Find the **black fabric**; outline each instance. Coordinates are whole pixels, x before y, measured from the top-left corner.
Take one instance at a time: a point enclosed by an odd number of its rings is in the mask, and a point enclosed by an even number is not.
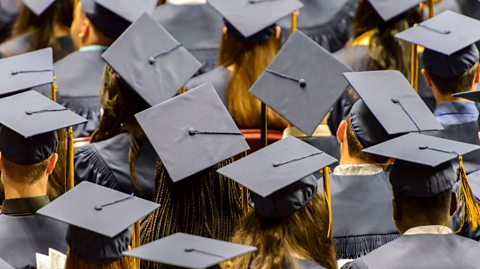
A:
[[[392,192],[388,177],[388,173],[384,172],[374,175],[358,175],[340,176],[332,174],[330,178],[334,237],[337,255],[337,259],[354,259],[366,254],[383,245],[395,239],[399,236],[395,225],[392,218]]]
[[[37,197],[22,198],[8,199],[3,201],[1,210],[3,214],[11,216],[22,216],[33,215],[37,213],[35,212],[50,202],[48,196],[35,196]]]
[[[22,268],[31,269],[36,268],[36,260],[35,253],[41,253],[47,255],[49,247],[55,249],[65,254],[68,248],[65,239],[67,225],[49,218],[37,215],[15,217],[4,215],[0,215],[0,246],[0,257],[15,268]]]
[[[276,25],[272,25],[262,30],[251,36],[247,37],[246,37],[237,29],[231,24],[227,21],[225,20],[224,22],[227,29],[227,33],[235,38],[239,41],[245,44],[254,44],[264,42],[268,40],[274,34],[276,30],[275,29]]]
[[[8,40],[0,45],[0,57],[8,57],[17,55],[29,52],[33,50],[32,45],[32,37],[33,33],[27,33]],[[57,46],[53,48],[54,60],[55,62],[61,59],[74,51],[74,46],[70,36],[66,35],[67,36],[57,37],[56,42]]]
[[[151,201],[153,195],[155,184],[156,162],[157,156],[152,146],[148,141],[142,146],[139,157],[137,159],[137,176],[140,190],[136,190],[131,180],[128,158],[128,153],[130,145],[130,136],[127,134],[120,134],[112,138],[101,142],[95,143],[79,148],[75,153],[75,176],[76,184],[82,181],[89,181],[107,187],[129,194],[134,193],[138,196]]]
[[[87,0],[82,6],[84,11],[86,15],[96,29],[107,37],[113,40],[117,39],[126,29],[130,26],[131,22],[124,18],[116,14],[103,6],[98,4],[93,0]]]
[[[472,68],[472,67],[478,63],[480,55],[479,51],[476,46],[473,44],[451,55],[446,55],[429,49],[425,49],[422,56],[422,61],[427,71],[432,74],[444,78],[454,78],[462,75]]]
[[[350,113],[350,121],[352,130],[358,140],[365,149],[369,147],[383,142],[391,138],[392,138],[385,130],[372,112],[368,108],[362,100],[358,100],[352,107]]]

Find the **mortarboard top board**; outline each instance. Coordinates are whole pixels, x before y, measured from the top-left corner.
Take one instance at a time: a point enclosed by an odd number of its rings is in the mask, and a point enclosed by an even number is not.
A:
[[[410,133],[363,150],[363,152],[392,158],[412,163],[433,167],[452,160],[458,157],[479,149],[480,149],[480,146],[441,138],[424,135],[416,133]]]
[[[0,97],[2,97],[22,91],[28,90],[34,87],[52,83],[54,75],[53,64],[53,56],[51,47],[41,50],[1,59],[0,62],[0,81],[2,81],[0,88]]]
[[[237,161],[218,170],[218,173],[230,178],[242,185],[261,197],[266,197],[308,176],[324,167],[336,162],[336,159],[308,144],[298,139],[292,137],[288,137]]]
[[[126,30],[102,56],[102,57],[129,86],[136,92],[148,103],[153,106],[166,100],[174,96],[187,81],[197,72],[201,65],[195,58],[158,23],[149,14],[143,14],[139,19]]]
[[[423,46],[428,49],[438,52],[445,55],[450,55],[473,44],[480,39],[480,32],[471,29],[480,29],[480,21],[451,11],[445,11],[438,15],[396,35],[395,37],[401,40],[411,43]]]
[[[391,135],[403,133],[412,132],[439,130],[443,130],[443,128],[425,104],[402,74],[399,71],[387,70],[385,71],[372,71],[364,72],[344,73],[345,77],[353,88],[359,95],[369,109],[375,116],[387,133]]]
[[[49,7],[56,1],[54,0],[23,0],[24,5],[30,10],[38,16],[39,16]]]
[[[475,91],[470,91],[458,93],[452,94],[453,97],[455,97],[467,99],[477,103],[480,103],[480,91],[478,90],[473,90]]]
[[[393,18],[414,7],[418,5],[425,0],[400,0],[402,1],[394,0],[368,0],[375,10],[381,17],[384,21],[388,21]]]
[[[342,74],[351,70],[339,61],[332,55],[300,31],[296,31],[290,37],[274,59],[250,90],[252,94],[274,110],[307,135],[312,135],[319,124],[345,90],[348,85]]]
[[[220,98],[211,84],[207,83],[144,111],[136,114],[136,118],[148,138],[165,166],[172,180],[176,182],[212,166],[217,163],[250,149],[248,145]]]
[[[3,269],[14,269],[14,267],[6,262],[6,261],[0,258],[0,268]]]
[[[208,4],[209,4],[222,15],[224,19],[236,29],[243,37],[248,38],[262,31],[296,10],[302,7],[303,5],[300,1],[284,0],[208,0]]]
[[[222,262],[250,252],[258,250],[254,247],[231,243],[203,237],[182,233],[176,233],[126,252],[124,252],[124,255],[158,263],[175,266],[182,268],[208,268]]]
[[[43,215],[91,232],[111,238],[117,235],[151,212],[159,207],[160,205],[137,197],[89,182],[84,181],[55,200],[39,210],[37,214]]]

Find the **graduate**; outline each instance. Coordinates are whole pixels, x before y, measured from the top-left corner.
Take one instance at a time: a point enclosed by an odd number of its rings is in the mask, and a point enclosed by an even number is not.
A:
[[[56,130],[84,122],[84,119],[40,94],[34,91],[28,91],[0,99],[1,114],[0,119],[0,149],[1,155],[0,160],[1,180],[4,188],[5,196],[0,217],[0,240],[3,242],[0,247],[0,257],[16,268],[34,268],[36,264],[35,259],[35,253],[47,254],[49,246],[64,252],[67,247],[64,238],[66,230],[66,226],[59,222],[37,215],[36,211],[48,204],[50,201],[47,195],[47,183],[57,164],[58,156],[55,152],[58,142]],[[36,83],[35,78],[30,75],[29,79]]]
[[[151,13],[155,6],[155,0],[123,1],[125,6],[119,7],[118,3],[108,2],[100,4],[97,0],[83,0],[78,2],[75,7],[73,21],[70,31],[71,37],[77,50],[55,64],[58,85],[59,89],[58,102],[80,115],[88,119],[88,123],[74,127],[75,137],[89,137],[98,126],[101,106],[99,94],[102,87],[102,76],[105,63],[101,58],[101,54],[126,30],[128,26],[144,12]]]
[[[52,47],[54,51],[54,61],[57,61],[69,54],[74,50],[73,44],[69,34],[69,29],[72,21],[73,7],[74,0],[49,0],[45,1],[29,0],[21,0],[20,11],[14,26],[12,39],[10,39],[0,45],[0,55],[3,57],[9,57],[49,47]]]
[[[398,34],[397,38],[426,47],[422,57],[425,68],[421,70],[427,84],[432,90],[436,103],[434,113],[437,119],[443,126],[445,130],[430,135],[468,143],[480,144],[480,141],[477,134],[480,129],[477,122],[479,115],[478,109],[474,102],[453,96],[451,94],[467,91],[476,90],[480,76],[479,66],[480,52],[473,43],[480,39],[480,33],[467,30],[480,27],[480,21],[450,11],[446,11],[426,21],[415,27]],[[465,156],[465,165],[468,174],[480,169],[480,151]]]
[[[476,241],[454,234],[449,224],[451,217],[457,209],[457,194],[452,190],[457,181],[457,175],[451,164],[450,160],[469,152],[480,149],[479,146],[417,134],[408,134],[365,150],[366,152],[396,159],[389,177],[393,190],[393,217],[398,230],[402,235],[399,239],[387,244],[343,267],[344,268],[446,268],[477,268],[479,261],[478,254],[479,246]],[[468,185],[464,178],[459,180],[462,187]],[[464,197],[458,201],[468,203],[469,198]]]
[[[220,240],[228,241],[234,233],[246,209],[246,202],[245,193],[237,183],[217,173],[216,170],[232,162],[232,157],[247,151],[249,147],[212,85],[208,83],[137,114],[136,118],[159,156],[155,186],[154,201],[164,206],[142,222],[142,245],[179,232]],[[164,268],[163,265],[147,261],[142,261],[142,268]]]
[[[121,37],[102,55],[102,59],[107,63],[103,76],[104,83],[101,94],[101,99],[103,111],[98,128],[93,134],[91,144],[78,149],[75,154],[75,182],[89,181],[127,193],[134,193],[140,197],[151,201],[155,184],[155,168],[157,156],[152,146],[135,118],[135,114],[174,96],[188,79],[200,68],[201,64],[162,27],[149,14],[143,14],[138,20],[127,29]]]

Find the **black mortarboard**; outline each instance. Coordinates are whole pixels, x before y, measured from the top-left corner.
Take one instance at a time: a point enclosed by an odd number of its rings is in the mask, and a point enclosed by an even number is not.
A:
[[[123,255],[139,258],[145,260],[178,267],[183,268],[208,268],[222,262],[250,252],[256,251],[255,247],[248,246],[226,242],[198,236],[182,233],[176,233],[126,252]]]
[[[218,170],[219,173],[228,177],[246,187],[251,191],[257,214],[266,217],[274,218],[287,216],[302,208],[313,198],[317,191],[317,180],[312,174],[318,171],[322,168],[336,162],[336,159],[308,144],[296,138],[288,137],[237,161]]]
[[[54,0],[23,0],[24,5],[30,10],[38,16],[39,16],[49,7],[56,1]]]
[[[143,14],[139,19],[126,30],[102,56],[102,57],[128,85],[152,106],[162,102],[174,96],[186,82],[197,72],[201,65],[191,54],[148,14]]]
[[[0,124],[2,124],[0,131],[0,151],[7,159],[17,164],[26,165],[34,164],[44,160],[50,156],[56,149],[57,141],[55,131],[66,127],[84,123],[86,120],[62,106],[52,101],[48,98],[35,91],[29,91],[0,99]]]
[[[210,0],[207,2],[222,15],[226,22],[229,32],[241,40],[248,41],[253,41],[257,40],[256,35],[271,27],[273,25],[279,20],[296,10],[302,7],[303,5],[300,1],[282,0]]]
[[[53,56],[51,47],[41,50],[1,59],[0,62],[0,81],[2,82],[0,86],[0,96],[2,97],[11,94],[30,89],[34,87],[52,83],[54,75],[53,64]]]
[[[450,189],[456,181],[457,176],[450,162],[452,160],[473,151],[480,149],[480,146],[415,133],[411,133],[363,150],[368,153],[392,158],[396,159],[390,175],[390,180],[393,188],[398,190],[407,195],[415,197],[430,197]]]
[[[128,28],[130,24],[140,17],[141,14],[146,13],[152,13],[156,6],[158,0],[134,0],[136,1],[128,0],[81,0],[83,10],[96,29],[109,38],[115,40]]]
[[[368,0],[373,7],[376,11],[381,17],[384,21],[388,21],[393,18],[414,7],[418,5],[425,0],[400,0],[402,1],[396,0]]]
[[[480,103],[480,91],[476,90],[472,91],[470,91],[458,93],[453,94],[452,96],[460,98],[464,98],[475,102],[478,103]]]
[[[360,96],[365,104],[378,121],[389,135],[393,135],[416,131],[417,132],[435,130],[443,130],[443,128],[438,122],[434,116],[403,75],[399,71],[388,70],[384,71],[371,71],[365,72],[345,73],[344,75],[354,89]],[[351,117],[352,126],[356,134],[360,141],[373,141],[371,136],[372,132],[367,131],[372,120],[358,117],[358,122],[354,123],[357,119]],[[358,112],[359,115],[366,113],[364,108],[357,110],[352,107],[352,112]],[[371,143],[366,143],[362,146],[367,147],[382,141],[376,141]],[[372,127],[373,130],[378,129]]]
[[[290,37],[274,59],[250,90],[250,92],[274,110],[307,135],[312,135],[319,124],[344,91],[348,85],[341,73],[352,71],[340,62],[332,55],[300,31],[296,31]]]
[[[172,180],[176,182],[212,166],[221,161],[248,150],[249,148],[243,136],[220,99],[212,85],[208,83],[137,114],[136,118],[165,166]]]

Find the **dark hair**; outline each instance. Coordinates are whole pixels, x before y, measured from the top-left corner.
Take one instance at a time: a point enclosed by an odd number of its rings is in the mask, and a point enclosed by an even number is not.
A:
[[[472,84],[475,78],[479,64],[477,63],[470,69],[463,74],[452,78],[444,78],[433,74],[429,72],[429,75],[432,81],[442,95],[452,95],[452,94],[471,90]]]
[[[227,178],[217,173],[216,170],[232,162],[232,160],[226,160],[179,182],[174,183],[170,177],[164,165],[158,159],[157,166],[156,183],[153,201],[163,205],[147,217],[142,223],[141,235],[142,245],[178,232],[228,241],[236,229],[243,214],[241,200],[241,189],[239,185]],[[156,263],[142,262],[142,268],[146,269],[159,268],[164,268]]]
[[[48,164],[48,159],[35,164],[29,165],[23,165],[17,164],[9,160],[4,156],[2,156],[3,172],[13,181],[21,183],[31,184],[37,181],[45,172],[47,168]]]
[[[369,50],[369,61],[366,67],[370,70],[399,70],[406,78],[410,77],[411,49],[411,45],[403,41],[396,39],[394,35],[405,30],[422,21],[422,13],[415,7],[385,22],[375,10],[368,0],[364,0],[359,2],[355,17],[353,24],[353,31],[354,39],[369,31],[373,30],[373,34],[370,41]]]

